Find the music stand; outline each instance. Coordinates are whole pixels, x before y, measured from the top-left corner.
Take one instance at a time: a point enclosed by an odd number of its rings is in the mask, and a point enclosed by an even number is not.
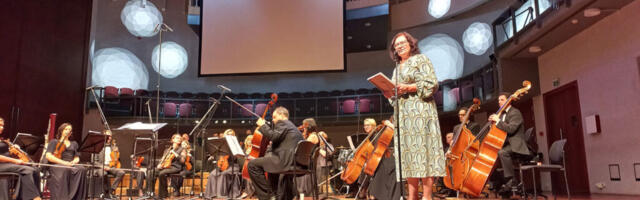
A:
[[[237,138],[234,136],[227,136],[223,137],[208,137],[205,145],[205,149],[209,152],[213,152],[217,154],[226,154],[231,155],[234,157],[244,157],[245,155],[242,149],[239,145]],[[228,199],[236,199],[234,195],[233,188],[234,183],[235,185],[235,177],[232,177],[231,186],[230,188],[231,192]],[[231,164],[231,168],[232,176],[236,176],[235,171],[235,163]]]
[[[92,131],[88,131],[87,135],[84,138],[81,143],[79,149],[78,147],[78,152],[88,153],[92,154],[92,159],[94,154],[97,154],[101,152],[104,147],[106,139],[107,139],[108,135],[105,135],[99,132]],[[94,191],[92,187],[90,190],[90,194],[87,194],[91,197],[95,197],[93,193]],[[89,176],[89,183],[91,183],[93,178],[93,176]],[[91,173],[91,171],[96,166],[92,166],[88,173]],[[91,162],[91,166],[95,163]],[[104,164],[103,166],[103,172],[104,170]],[[101,177],[102,180],[105,177]]]
[[[150,174],[155,175],[155,161],[156,149],[158,146],[158,139],[157,132],[162,128],[168,124],[166,123],[150,123],[135,122],[131,123],[127,123],[115,130],[125,130],[129,132],[133,132],[135,136],[144,135],[151,136],[152,140],[152,147],[150,152],[151,156],[150,155],[151,161],[148,166],[152,166]],[[154,192],[152,189],[151,194]],[[155,187],[150,187],[153,189]]]
[[[30,155],[31,155],[38,150],[40,146],[44,143],[43,139],[27,133],[18,133],[14,139],[13,143],[20,146],[26,152]]]

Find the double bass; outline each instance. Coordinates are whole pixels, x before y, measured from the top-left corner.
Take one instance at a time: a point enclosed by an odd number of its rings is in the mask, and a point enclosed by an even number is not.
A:
[[[373,151],[370,155],[368,160],[365,165],[364,172],[368,175],[373,176],[378,167],[382,157],[386,155],[388,147],[392,140],[394,135],[394,129],[391,127],[385,125],[381,125],[381,130],[382,132],[377,135],[377,139],[376,146]]]
[[[507,136],[506,132],[497,128],[494,122],[489,121],[481,130],[478,134],[478,137],[484,138],[480,144],[476,158],[472,161],[471,166],[465,179],[462,184],[461,191],[476,197],[480,195],[494,167],[498,155],[498,151],[502,149]],[[495,114],[499,116],[508,108],[512,101],[516,100],[528,92],[531,87],[531,83],[525,80],[523,83],[523,87],[510,95],[506,102]]]
[[[446,154],[447,156],[445,164],[445,169],[446,173],[443,179],[443,181],[446,187],[455,190],[460,190],[463,181],[471,166],[471,161],[475,160],[480,143],[466,126],[469,119],[470,114],[479,108],[481,103],[479,99],[475,98],[473,100],[474,105],[470,106],[463,118],[461,127],[455,134],[450,147]]]
[[[250,180],[248,169],[248,161],[257,158],[264,156],[266,151],[269,140],[263,137],[263,135],[258,131],[259,127],[256,127],[253,134],[251,142],[251,150],[247,157],[242,169],[242,177],[245,179]],[[271,99],[269,102],[262,115],[263,120],[264,119],[269,109],[276,103],[278,98],[277,94],[273,93],[271,95]]]

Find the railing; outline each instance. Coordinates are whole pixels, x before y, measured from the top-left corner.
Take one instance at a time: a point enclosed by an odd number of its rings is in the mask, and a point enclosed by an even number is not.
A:
[[[494,46],[498,46],[508,41],[519,34],[518,33],[533,22],[539,17],[555,10],[562,4],[569,3],[565,0],[526,0],[521,6],[516,9],[510,9],[504,12],[497,20],[493,22],[494,36]]]
[[[288,109],[290,113],[290,118],[296,120],[310,117],[322,119],[339,121],[356,117],[374,117],[379,118],[388,116],[393,113],[393,108],[385,97],[378,92],[367,92],[358,94],[354,93],[349,95],[329,96],[319,97],[317,92],[315,97],[280,98],[275,106],[282,106]],[[445,112],[455,111],[459,107],[471,103],[473,98],[479,98],[483,100],[494,98],[497,91],[497,75],[492,65],[488,65],[471,74],[456,80],[446,80],[439,83],[439,89],[433,96],[440,111]],[[105,92],[101,91],[101,101],[108,117],[147,117],[150,108],[153,118],[156,114],[157,99],[154,93],[139,96],[127,95],[104,97]],[[205,98],[192,98],[160,97],[159,116],[168,119],[174,118],[179,119],[189,118],[196,119],[202,117],[213,103],[209,98],[218,98],[215,96]],[[220,105],[213,115],[213,119],[220,120],[234,120],[241,121],[255,119],[255,117],[238,106],[223,98]],[[257,114],[262,114],[267,103],[271,99],[242,97],[233,99]],[[145,105],[149,101],[149,106]]]

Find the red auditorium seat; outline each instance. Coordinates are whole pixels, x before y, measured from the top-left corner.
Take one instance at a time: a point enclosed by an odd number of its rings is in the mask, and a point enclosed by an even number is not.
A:
[[[147,90],[142,89],[139,89],[135,90],[135,95],[138,96],[147,96],[149,94]]]
[[[355,100],[351,99],[348,99],[343,101],[342,108],[344,114],[351,114],[355,113]]]
[[[461,98],[462,102],[464,102],[471,101],[473,98],[473,83],[470,81],[466,81],[462,83],[461,90]]]
[[[104,97],[107,98],[115,98],[119,96],[117,87],[111,86],[106,86],[104,89]]]
[[[242,117],[249,117],[254,116],[251,113],[244,109],[240,108],[238,109],[242,109]],[[248,109],[248,110],[252,110],[253,112],[253,104],[247,103],[243,104],[242,103],[243,107],[244,107]]]
[[[120,88],[120,96],[132,96],[134,95],[134,91],[130,88]]]
[[[175,103],[170,102],[166,102],[164,103],[163,104],[163,116],[166,117],[176,117],[177,115],[177,107]]]
[[[255,113],[261,115],[263,114],[267,106],[267,104],[265,103],[258,103],[257,105],[256,103],[255,109]]]
[[[367,98],[360,98],[359,103],[359,113],[369,113],[370,111],[371,100]]]
[[[191,116],[192,109],[192,105],[189,103],[183,103],[179,105],[179,117],[183,117],[187,118]]]

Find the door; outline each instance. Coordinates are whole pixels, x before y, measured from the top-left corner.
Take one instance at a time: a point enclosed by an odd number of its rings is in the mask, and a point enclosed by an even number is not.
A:
[[[565,147],[565,151],[567,174],[571,194],[589,194],[589,184],[582,125],[577,81],[574,81],[544,94],[543,98],[545,110],[545,116],[547,128],[547,141],[550,147],[553,142],[565,137],[567,141]],[[564,179],[562,173],[551,173],[553,191],[559,194],[566,194]]]

